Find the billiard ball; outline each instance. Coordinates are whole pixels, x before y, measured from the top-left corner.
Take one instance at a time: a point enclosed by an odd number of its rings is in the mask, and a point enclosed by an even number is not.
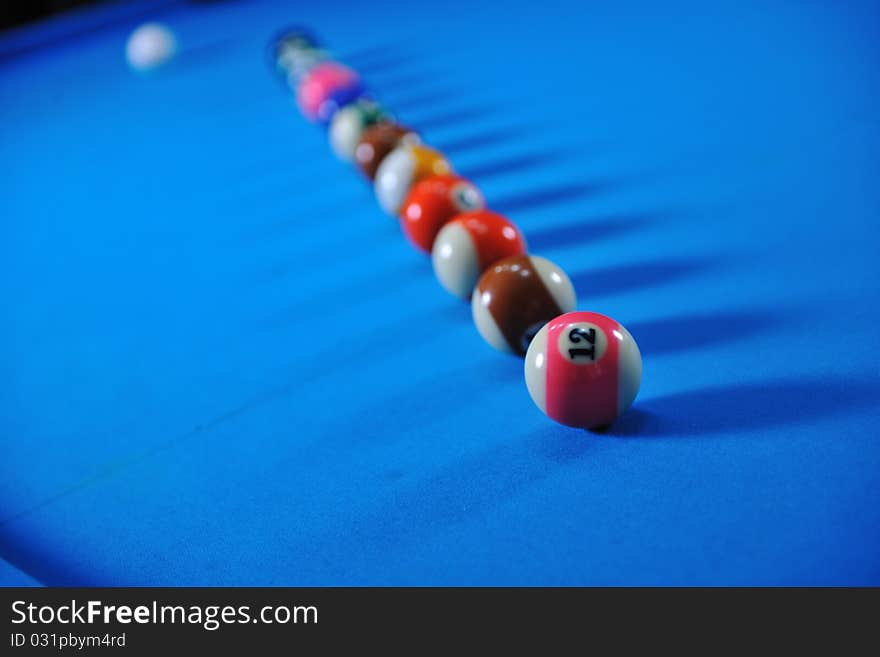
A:
[[[138,71],[147,71],[163,65],[173,57],[177,49],[176,38],[169,28],[159,23],[151,22],[140,26],[132,32],[126,43],[126,56],[129,66]]]
[[[525,241],[517,226],[502,216],[488,210],[475,210],[458,215],[447,223],[439,232],[432,248],[432,261],[435,274],[442,286],[453,295],[463,299],[470,299],[474,287],[482,273],[492,264],[504,258],[526,253]]]
[[[279,64],[279,67],[283,66],[288,86],[295,92],[301,82],[314,68],[323,63],[331,60],[330,54],[325,50],[304,50],[291,53],[283,59],[283,64]]]
[[[516,255],[495,262],[481,275],[472,295],[472,315],[480,335],[492,346],[499,350],[524,355],[534,335],[550,320],[564,313],[574,311],[576,304],[576,294],[570,279],[557,265],[542,257],[530,255]]]
[[[286,51],[300,51],[320,48],[320,43],[313,33],[305,28],[297,26],[295,27],[288,27],[277,34],[273,40],[272,39],[275,59],[282,58]]]
[[[316,119],[319,124],[325,127],[329,125],[337,112],[341,109],[359,100],[370,100],[361,81],[358,79],[349,84],[346,84],[330,92],[325,99],[320,105],[318,110]]]
[[[353,161],[355,157],[355,151],[363,133],[368,127],[379,122],[388,120],[389,116],[378,104],[369,99],[362,98],[337,111],[330,124],[329,135],[331,146],[335,154],[344,161]]]
[[[413,184],[429,176],[449,174],[453,170],[448,160],[440,152],[420,144],[401,144],[385,157],[377,169],[374,184],[377,200],[384,211],[393,216],[398,216],[402,203]]]
[[[318,64],[329,59],[329,53],[321,48],[316,38],[308,31],[302,28],[288,28],[279,34],[271,43],[271,57],[277,70],[285,76],[290,84],[295,88],[297,82]]]
[[[411,129],[396,123],[387,121],[382,121],[365,129],[355,150],[355,160],[362,173],[370,180],[374,180],[379,166],[388,154],[401,144],[418,144],[420,140],[416,133]]]
[[[358,75],[350,69],[336,62],[326,61],[315,66],[300,82],[296,93],[298,105],[306,118],[312,121],[327,120],[327,103],[336,103],[332,99],[332,94],[347,90],[355,90],[358,94],[362,93],[362,87]]]
[[[417,182],[410,190],[400,210],[401,225],[405,235],[414,246],[424,252],[430,253],[437,234],[446,222],[460,213],[485,208],[485,201],[480,191],[469,181],[459,176],[449,174],[431,176]]]
[[[640,385],[642,370],[641,355],[635,340],[623,326],[611,318],[593,312],[570,312],[551,320],[536,334],[527,351],[525,361],[525,380],[531,397],[540,410],[554,420],[569,426],[591,429],[606,428],[633,403]]]

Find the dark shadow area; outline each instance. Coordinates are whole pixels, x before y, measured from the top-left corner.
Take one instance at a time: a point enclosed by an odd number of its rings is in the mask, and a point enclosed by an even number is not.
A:
[[[459,124],[463,124],[476,119],[482,118],[494,112],[496,108],[485,105],[474,106],[455,109],[411,121],[406,121],[406,124],[419,131],[432,130]]]
[[[575,289],[582,291],[586,298],[595,298],[628,291],[649,288],[668,283],[694,274],[710,267],[709,260],[683,259],[668,260],[615,266],[578,272],[570,277]]]
[[[530,230],[527,237],[529,248],[537,252],[587,243],[591,243],[636,230],[662,219],[663,213],[645,213],[641,214],[623,215],[602,218],[581,220]]]
[[[462,169],[460,174],[473,181],[478,182],[486,179],[531,169],[556,162],[565,155],[555,152],[537,152],[525,154],[508,156],[500,159],[480,164],[471,165]]]
[[[776,310],[759,309],[684,315],[633,323],[626,327],[635,336],[643,355],[656,355],[686,351],[716,344],[745,339],[773,328],[782,324],[793,316],[790,309],[783,313]]]
[[[570,201],[580,200],[597,194],[614,186],[609,182],[594,181],[589,183],[583,182],[565,183],[519,192],[496,200],[492,205],[493,209],[502,213],[511,213],[545,207]]]
[[[89,583],[84,576],[76,572],[71,563],[67,563],[63,558],[64,550],[59,550],[57,545],[37,544],[36,537],[13,531],[12,523],[4,523],[0,528],[0,557],[7,562],[42,585],[51,586],[83,586]]]
[[[102,0],[34,0],[22,1],[10,0],[0,5],[0,30],[4,30],[21,25],[45,19],[49,17],[75,8],[79,9],[102,2]]]
[[[520,125],[490,130],[462,137],[436,142],[435,146],[441,151],[450,155],[457,155],[482,149],[488,147],[508,143],[513,141],[524,132],[531,128]]]
[[[777,379],[756,383],[729,385],[684,392],[640,401],[604,433],[610,436],[645,438],[670,436],[699,438],[712,434],[753,430],[768,430],[782,426],[795,426],[830,417],[875,404],[880,397],[880,383],[841,379],[829,376],[812,379],[796,378]],[[842,436],[829,436],[829,439],[838,439]]]
[[[74,19],[46,23],[42,29],[23,33],[5,32],[0,40],[0,62],[46,48],[61,42],[70,45],[95,34],[114,28],[121,29],[125,26],[135,26],[144,21],[161,15],[169,6],[176,4],[176,0],[157,1],[145,7],[140,4],[91,2],[87,3],[105,5],[91,13],[81,13]],[[0,23],[3,27],[23,24],[53,14],[55,9],[46,10],[45,5],[58,5],[57,10],[62,11],[66,8],[62,5],[86,4],[85,0],[45,0],[38,2],[0,3]],[[12,7],[21,7],[24,13],[12,15]]]

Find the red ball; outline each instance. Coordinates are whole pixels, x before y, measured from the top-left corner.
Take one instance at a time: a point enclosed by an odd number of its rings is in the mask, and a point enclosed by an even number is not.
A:
[[[470,299],[472,291],[480,276],[490,265],[506,257],[524,254],[526,250],[525,240],[517,227],[505,217],[487,210],[477,210],[460,214],[445,224],[436,237],[432,250],[432,260],[435,274],[444,288],[452,294],[464,299]]]
[[[429,254],[439,230],[451,219],[460,213],[485,208],[485,202],[481,192],[469,181],[462,177],[450,174],[433,176],[419,181],[410,191],[401,209],[401,224],[405,235],[413,245]]]

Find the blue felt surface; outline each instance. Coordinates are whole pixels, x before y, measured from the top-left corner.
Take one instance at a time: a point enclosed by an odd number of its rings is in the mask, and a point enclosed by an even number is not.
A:
[[[66,19],[0,37],[0,286],[0,552],[0,583],[25,577],[51,584],[880,584],[880,388],[878,320],[880,209],[880,10],[876,3],[766,2],[492,2],[480,4],[421,3],[402,9],[391,2],[290,4],[259,2],[157,6],[60,39]],[[266,39],[287,23],[306,23],[365,77],[378,96],[480,185],[492,205],[519,223],[533,250],[563,265],[577,285],[581,308],[610,314],[626,325],[642,346],[645,380],[635,407],[602,437],[553,425],[532,406],[518,360],[494,353],[476,336],[467,308],[444,295],[424,258],[410,249],[358,176],[333,158],[321,131],[304,123],[263,59]],[[122,57],[126,35],[146,15],[174,28],[184,51],[167,67],[150,75],[132,75]]]
[[[38,587],[39,583],[31,577],[0,558],[0,583],[4,586],[27,587]]]

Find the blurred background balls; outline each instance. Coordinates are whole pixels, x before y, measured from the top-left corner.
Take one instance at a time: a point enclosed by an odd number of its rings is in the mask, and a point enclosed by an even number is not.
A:
[[[330,124],[330,142],[334,152],[340,159],[350,162],[354,161],[356,148],[365,130],[370,126],[390,118],[388,114],[376,103],[369,99],[361,99],[337,111]]]
[[[148,71],[167,63],[175,54],[177,50],[177,41],[170,29],[159,23],[150,22],[142,25],[133,31],[126,42],[126,59],[131,68],[138,71]]]

